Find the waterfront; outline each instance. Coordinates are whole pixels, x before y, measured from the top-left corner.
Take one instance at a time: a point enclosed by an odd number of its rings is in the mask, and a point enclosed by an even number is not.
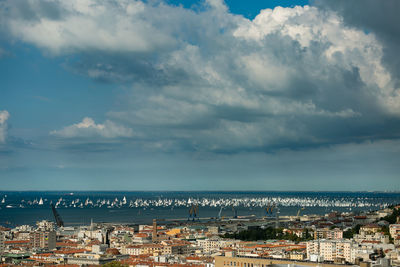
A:
[[[15,192],[0,192],[1,203],[0,208],[0,225],[13,226],[24,224],[32,224],[41,219],[53,220],[53,215],[50,208],[50,203],[55,204],[66,225],[77,225],[88,224],[92,219],[97,222],[134,223],[149,223],[153,218],[171,220],[175,219],[186,220],[189,215],[190,206],[198,205],[198,213],[196,218],[215,218],[220,217],[227,218],[237,216],[252,216],[256,217],[275,216],[274,214],[266,214],[266,207],[278,206],[280,216],[295,215],[301,208],[301,214],[325,214],[332,211],[347,212],[356,212],[380,209],[400,202],[400,194],[396,193],[370,192],[234,192],[99,192],[92,191],[88,192],[38,192]]]

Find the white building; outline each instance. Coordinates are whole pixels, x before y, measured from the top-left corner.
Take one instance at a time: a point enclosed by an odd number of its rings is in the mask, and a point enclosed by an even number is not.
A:
[[[323,261],[329,261],[344,260],[347,262],[353,263],[355,259],[353,251],[354,242],[350,240],[346,240],[342,239],[338,240],[328,240],[322,239],[324,240],[315,240],[307,242],[307,258],[309,259],[314,258],[318,258]]]
[[[46,220],[41,220],[43,221],[39,221],[36,223],[38,230],[43,231],[53,231],[55,228],[54,223]]]
[[[355,234],[353,237],[354,240],[359,243],[374,242],[385,244],[388,244],[389,242],[389,236],[382,234],[384,233],[378,232],[368,232],[360,231],[360,234]]]
[[[232,244],[232,241],[228,240],[218,239],[202,239],[204,240],[199,239],[201,240],[196,240],[196,244],[197,246],[202,248],[204,253],[212,253],[220,250],[220,248],[225,247],[226,247]]]
[[[392,224],[390,225],[389,226],[389,232],[391,236],[391,237],[395,239],[398,236],[400,236],[400,224]]]

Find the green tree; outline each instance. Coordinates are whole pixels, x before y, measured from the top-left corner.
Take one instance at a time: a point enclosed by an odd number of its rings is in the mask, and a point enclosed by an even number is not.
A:
[[[120,262],[116,261],[112,261],[112,262],[107,263],[101,266],[106,267],[128,267],[128,265],[125,265]]]
[[[381,228],[381,232],[385,233],[383,234],[389,236],[389,239],[390,243],[394,243],[392,242],[394,241],[390,234],[389,228],[388,226],[384,226]]]
[[[296,242],[300,242],[300,241],[312,239],[307,229],[305,236],[301,237],[291,233],[283,233],[283,228],[278,228],[268,227],[264,229],[260,228],[245,230],[238,232],[230,234],[226,234],[222,237],[237,239],[247,241],[267,240],[270,239],[278,239],[291,240]]]
[[[398,209],[393,209],[393,210],[392,214],[384,217],[382,219],[390,223],[391,224],[395,224],[397,220],[397,217],[400,216],[400,210]]]
[[[356,226],[351,229],[350,229],[346,231],[344,231],[343,236],[345,238],[349,238],[347,239],[353,238],[354,235],[359,233],[359,231],[361,227],[361,225],[356,225]]]

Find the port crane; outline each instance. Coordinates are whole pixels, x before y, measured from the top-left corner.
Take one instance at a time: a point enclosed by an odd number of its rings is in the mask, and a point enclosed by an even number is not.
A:
[[[237,215],[237,208],[236,210],[234,206],[232,206],[233,216],[233,218],[237,219],[235,218],[239,217]]]
[[[301,211],[305,209],[305,207],[301,207],[298,211],[296,217],[299,217],[301,212]]]
[[[218,220],[221,220],[221,216],[223,208],[223,206],[221,206],[220,210],[217,217]]]
[[[193,222],[194,221],[195,221],[196,218],[199,219],[198,216],[198,205],[196,204],[197,205],[192,204],[191,208],[189,209],[189,213],[188,222],[191,218]]]
[[[64,225],[64,223],[61,217],[58,212],[57,212],[55,207],[54,204],[51,204],[52,211],[56,221],[56,223],[58,227],[63,227]]]
[[[272,217],[275,211],[275,227],[278,228],[279,228],[280,223],[279,222],[279,218],[280,210],[277,204],[275,203],[268,203],[267,207],[265,208],[266,216],[268,217]]]
[[[268,203],[267,208],[266,206],[265,210],[267,217],[268,215],[272,215],[276,207],[276,204],[275,203],[273,204]]]

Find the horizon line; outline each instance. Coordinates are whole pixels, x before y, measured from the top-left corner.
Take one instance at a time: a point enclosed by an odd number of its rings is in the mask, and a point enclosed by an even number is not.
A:
[[[64,192],[68,193],[79,192],[189,192],[209,192],[213,193],[222,192],[232,193],[230,192],[239,193],[253,193],[284,192],[313,193],[311,192],[319,193],[317,192],[336,193],[400,193],[400,191],[380,190],[320,190],[95,190],[91,189],[87,190],[70,190],[66,189],[60,190],[50,189],[52,190],[26,189],[28,190],[0,190],[0,192]]]

